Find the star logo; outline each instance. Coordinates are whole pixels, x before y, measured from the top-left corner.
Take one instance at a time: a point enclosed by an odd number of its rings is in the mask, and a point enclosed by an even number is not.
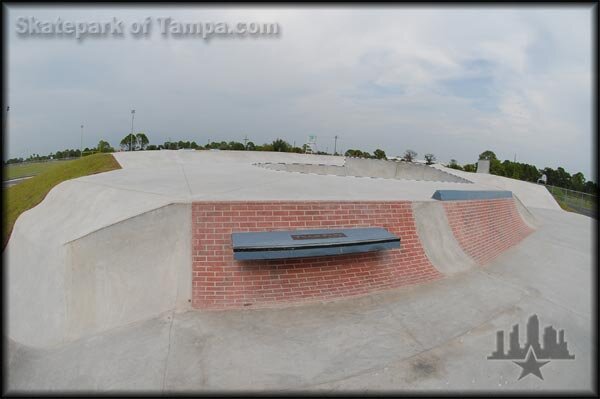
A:
[[[526,341],[524,346],[519,343],[519,324],[514,324],[508,336],[508,351],[505,350],[504,330],[500,330],[496,332],[496,350],[489,355],[486,359],[493,360],[511,360],[522,369],[518,381],[531,374],[536,375],[539,379],[544,380],[540,368],[554,359],[570,360],[575,359],[575,356],[569,352],[564,330],[557,330],[551,326],[545,327],[542,339],[540,340],[539,335],[540,325],[538,317],[534,314],[528,319],[526,333]]]
[[[546,364],[550,361],[538,361],[534,350],[530,347],[526,357],[525,361],[512,361],[523,369],[518,379],[519,380],[530,374],[532,374],[543,380],[543,377],[540,369]]]

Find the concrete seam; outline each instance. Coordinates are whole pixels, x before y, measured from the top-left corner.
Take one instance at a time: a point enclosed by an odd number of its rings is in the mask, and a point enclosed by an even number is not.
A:
[[[192,190],[190,185],[186,174],[185,171],[184,165],[182,163],[181,167],[183,176],[186,183],[186,185],[188,189],[189,193],[189,197],[190,199],[193,197]]]
[[[83,180],[83,178],[76,178],[78,179],[66,180],[69,182],[83,183],[91,185],[101,186],[111,188],[117,190],[119,190],[139,193],[143,194],[147,194],[159,196],[173,199],[174,197],[169,195],[147,191],[139,190],[128,188],[114,186],[107,184],[102,183]]]
[[[180,202],[171,202],[169,203],[150,210],[126,218],[102,227],[70,240],[63,243],[65,245],[72,243],[78,240],[100,231],[116,225],[125,221],[136,218],[151,212],[179,203]]]
[[[481,323],[462,332],[437,345],[427,348],[421,345],[424,350],[413,355],[393,361],[391,361],[385,364],[370,368],[342,378],[322,382],[315,384],[306,385],[303,387],[315,387],[320,385],[333,383],[347,380],[359,376],[375,372],[375,371],[385,369],[391,365],[397,363],[402,363],[410,360],[416,358],[443,346],[450,342],[468,334],[470,332],[488,323],[508,310],[504,309],[495,313],[489,318],[485,320]]]
[[[582,318],[587,321],[591,320],[591,315],[585,315],[578,312],[552,300],[544,296],[531,294],[527,289],[519,285],[512,283],[511,282],[485,270],[477,270],[481,273],[483,273],[492,278],[504,284],[509,287],[513,288],[522,292],[526,296],[533,298],[538,298],[561,308],[569,312]]]
[[[170,354],[172,337],[172,330],[174,319],[175,314],[175,310],[174,309],[171,313],[171,321],[169,329],[168,341],[168,345],[167,352],[165,360],[165,365],[163,374],[163,378],[161,392],[165,392],[166,379],[168,371],[169,358]]]

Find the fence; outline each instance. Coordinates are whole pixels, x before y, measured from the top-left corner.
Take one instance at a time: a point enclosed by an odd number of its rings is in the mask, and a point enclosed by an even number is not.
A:
[[[562,207],[568,210],[598,219],[597,218],[597,196],[595,195],[563,188],[550,185],[545,185],[548,190]]]

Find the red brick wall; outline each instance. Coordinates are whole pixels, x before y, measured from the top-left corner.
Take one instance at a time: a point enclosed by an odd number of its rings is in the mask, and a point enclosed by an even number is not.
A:
[[[418,239],[410,202],[330,202],[326,201],[304,202],[197,202],[192,204],[193,236],[192,306],[198,308],[233,308],[245,306],[262,306],[280,302],[330,299],[358,295],[399,286],[423,282],[441,277],[440,273],[430,264]],[[237,261],[233,259],[230,233],[235,232],[262,231],[297,229],[359,227],[382,226],[401,238],[401,249],[359,254],[299,259],[256,261]]]
[[[524,223],[519,214],[513,199],[505,199],[462,201],[448,201],[443,203],[452,231],[462,249],[480,265],[487,263],[504,251],[515,245],[534,231]]]

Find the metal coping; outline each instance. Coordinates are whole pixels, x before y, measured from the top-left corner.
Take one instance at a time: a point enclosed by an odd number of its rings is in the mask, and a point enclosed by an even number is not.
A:
[[[493,199],[512,198],[512,191],[491,190],[487,191],[469,190],[436,190],[431,198],[442,201],[469,200],[484,200]]]
[[[400,239],[383,228],[350,228],[352,229],[306,230],[236,233],[232,233],[232,243],[235,260],[280,259],[338,255],[400,248]]]

